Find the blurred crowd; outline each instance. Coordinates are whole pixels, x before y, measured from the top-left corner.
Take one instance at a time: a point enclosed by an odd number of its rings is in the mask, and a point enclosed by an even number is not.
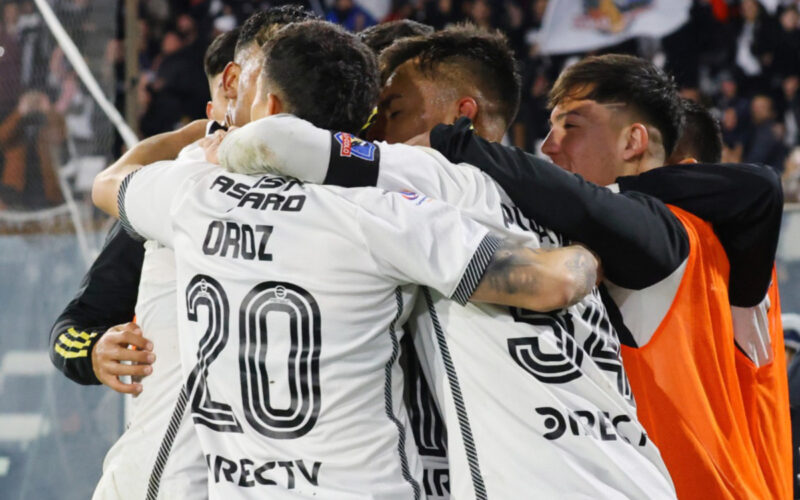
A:
[[[91,164],[93,171],[106,160],[114,140],[113,131],[51,35],[33,1],[3,1],[0,23],[0,209],[38,209],[63,203],[61,180],[69,177],[72,184],[81,183],[88,189],[89,174],[84,167]],[[52,3],[54,10],[80,51],[88,56],[95,40],[115,38],[116,27],[95,25],[93,19],[107,17],[115,19],[116,6],[95,6],[87,0],[60,0]],[[95,73],[104,82],[112,82],[113,75],[104,73],[98,64]]]
[[[138,130],[143,137],[171,129],[204,115],[208,92],[202,61],[204,51],[213,38],[240,25],[256,8],[287,3],[302,4],[329,20],[356,32],[378,22],[408,18],[437,27],[465,21],[505,31],[520,60],[523,76],[522,106],[507,141],[535,152],[548,132],[547,93],[561,69],[584,54],[550,56],[540,53],[538,39],[548,0],[322,0],[249,2],[238,0],[139,0],[139,71],[136,94],[139,108]],[[638,38],[598,51],[631,53],[649,58],[673,73],[684,95],[713,109],[720,121],[725,145],[723,160],[763,163],[783,173],[787,202],[800,200],[800,0],[784,0],[772,14],[757,0],[694,0],[689,23],[663,39]],[[84,157],[95,158],[115,155],[113,140],[98,145],[98,137],[113,133],[50,34],[31,0],[4,1],[0,35],[0,206],[32,208],[59,203],[61,196],[54,169]],[[67,31],[88,60],[97,60],[93,71],[121,110],[125,99],[122,2],[90,2],[86,0],[50,0]],[[377,20],[376,11],[389,12]]]

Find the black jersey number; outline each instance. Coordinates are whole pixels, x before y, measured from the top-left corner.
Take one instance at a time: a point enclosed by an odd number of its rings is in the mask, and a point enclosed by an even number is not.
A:
[[[265,282],[255,286],[244,299],[239,310],[239,323],[240,345],[239,350],[240,386],[246,421],[261,434],[276,439],[293,439],[310,432],[317,420],[321,405],[321,395],[319,377],[319,358],[321,346],[320,312],[317,303],[307,291],[293,284],[281,282]],[[187,288],[187,308],[189,321],[197,321],[197,308],[203,304],[208,310],[208,327],[200,342],[197,354],[198,361],[187,382],[194,421],[220,432],[242,432],[242,428],[229,405],[213,401],[208,393],[206,378],[210,366],[228,342],[229,309],[226,295],[221,285],[210,276],[196,275]],[[288,319],[290,343],[288,362],[288,385],[290,400],[287,408],[277,408],[270,402],[270,386],[278,381],[270,379],[266,363],[269,336],[268,321],[270,315],[283,315]]]
[[[204,307],[207,311],[207,328],[200,340],[197,355],[198,360],[187,381],[187,388],[194,421],[219,432],[242,432],[242,428],[229,405],[213,401],[208,391],[207,378],[210,366],[223,350],[229,339],[229,308],[227,296],[223,288],[214,278],[204,275],[196,275],[187,287],[187,307],[188,319],[193,322],[198,322],[198,309]]]
[[[241,390],[247,421],[261,433],[272,438],[285,439],[297,438],[307,433],[314,425],[318,417],[320,408],[319,359],[321,343],[319,307],[313,297],[303,289],[292,284],[279,282],[265,282],[254,287],[243,301],[239,314],[240,336],[240,371],[242,375]],[[276,408],[270,401],[270,384],[274,382],[268,373],[266,359],[269,335],[268,320],[269,315],[284,315],[288,320],[291,345],[288,361],[288,385],[291,401],[287,408]]]

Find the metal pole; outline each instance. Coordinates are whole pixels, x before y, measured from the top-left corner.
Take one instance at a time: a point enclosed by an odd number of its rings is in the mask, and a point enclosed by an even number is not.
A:
[[[138,0],[125,0],[125,48],[124,52],[125,62],[125,117],[128,124],[134,131],[138,137],[141,135],[138,127],[139,107],[137,92],[137,88],[139,75],[138,58],[139,41],[138,14]]]

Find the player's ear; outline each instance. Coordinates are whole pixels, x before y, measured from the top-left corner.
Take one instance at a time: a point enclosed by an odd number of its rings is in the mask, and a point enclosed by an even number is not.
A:
[[[624,129],[624,145],[622,153],[622,158],[627,161],[631,161],[638,157],[642,156],[647,150],[649,145],[649,136],[647,128],[644,124],[636,122]]]
[[[221,86],[225,97],[230,101],[235,101],[237,97],[238,80],[241,72],[241,66],[232,61],[227,63],[222,73]]]
[[[284,107],[282,102],[276,94],[272,93],[267,93],[267,116],[278,114],[284,112]]]
[[[466,117],[474,122],[478,112],[478,105],[475,99],[471,97],[463,97],[457,101],[458,117]]]

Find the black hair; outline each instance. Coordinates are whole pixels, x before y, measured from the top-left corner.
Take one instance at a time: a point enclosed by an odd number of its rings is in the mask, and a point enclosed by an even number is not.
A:
[[[240,28],[223,33],[216,37],[208,47],[204,56],[204,69],[206,76],[209,80],[223,71],[228,62],[233,61],[234,55],[234,50],[238,39]]]
[[[720,124],[706,107],[687,99],[683,99],[684,119],[680,137],[671,156],[677,161],[690,157],[702,163],[717,163],[721,161],[723,141]]]
[[[638,119],[656,128],[661,134],[666,155],[670,156],[675,146],[681,127],[683,106],[673,79],[648,61],[634,56],[615,54],[587,57],[564,70],[558,78],[549,95],[549,103],[551,107],[566,99],[586,99],[605,104],[612,103],[621,103],[630,107]]]
[[[359,33],[360,39],[378,55],[387,47],[391,45],[397,40],[410,37],[424,35],[429,35],[434,32],[434,27],[407,19],[402,19],[379,24],[366,28]]]
[[[316,14],[296,5],[284,5],[279,7],[272,7],[258,11],[251,15],[244,23],[241,28],[235,50],[235,55],[237,55],[245,48],[249,46],[253,42],[257,43],[258,47],[262,47],[280,27],[295,22],[300,22],[317,18]]]
[[[486,112],[501,117],[507,127],[511,124],[519,108],[521,88],[521,79],[516,59],[505,35],[498,31],[487,31],[469,23],[449,27],[426,36],[419,36],[402,39],[385,49],[380,56],[382,81],[386,81],[400,65],[412,60],[421,73],[432,80],[449,79],[457,85],[461,82],[468,82],[478,88],[488,101],[479,104]]]
[[[376,57],[370,49],[354,35],[337,25],[322,21],[307,21],[300,23],[293,23],[281,29],[264,47],[264,61],[262,75],[266,80],[269,88],[274,89],[282,99],[287,111],[322,128],[357,133],[369,117],[377,101],[380,89]]]

